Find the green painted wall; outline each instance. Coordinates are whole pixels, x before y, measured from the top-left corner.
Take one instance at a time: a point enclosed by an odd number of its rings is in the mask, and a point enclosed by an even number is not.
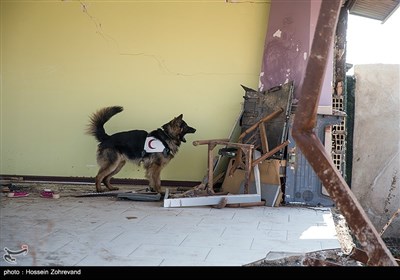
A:
[[[94,177],[97,172],[95,139],[84,132],[91,113],[104,106],[121,105],[126,109],[106,123],[106,131],[110,134],[123,130],[138,129],[153,130],[181,113],[189,124],[197,128],[196,134],[188,136],[176,157],[162,173],[162,180],[200,181],[207,172],[207,146],[192,146],[192,140],[228,137],[241,107],[243,92],[240,83],[257,89],[270,5],[269,1],[250,3],[227,3],[223,1],[12,1],[1,0],[0,4],[1,14],[1,143],[0,174],[51,176]],[[129,164],[115,177],[139,179],[144,178],[142,167]]]

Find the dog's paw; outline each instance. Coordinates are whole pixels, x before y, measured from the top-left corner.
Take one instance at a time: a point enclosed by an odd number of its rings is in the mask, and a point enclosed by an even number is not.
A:
[[[147,188],[150,192],[161,193],[159,191],[154,188],[150,187],[151,188]]]

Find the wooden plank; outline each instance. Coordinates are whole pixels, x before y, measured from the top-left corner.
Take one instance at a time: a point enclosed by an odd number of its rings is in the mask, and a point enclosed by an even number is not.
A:
[[[222,199],[227,198],[227,204],[253,203],[257,202],[261,202],[261,195],[257,194],[239,194],[235,195],[218,195],[210,196],[196,197],[174,198],[172,199],[164,198],[164,208],[179,207],[199,206],[214,205],[218,205]]]
[[[254,177],[256,186],[256,193],[259,195],[261,195],[261,184],[260,173],[259,168],[257,163],[253,168]],[[259,158],[260,158],[261,154],[259,151],[255,150],[253,152],[254,161],[255,160]]]
[[[266,125],[268,124],[260,123],[259,126],[260,137],[262,148],[263,155],[269,151],[269,147],[268,140],[266,133]]]

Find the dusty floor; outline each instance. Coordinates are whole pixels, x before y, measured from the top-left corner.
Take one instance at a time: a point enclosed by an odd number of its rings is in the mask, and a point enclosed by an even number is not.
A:
[[[351,232],[343,215],[336,208],[332,212],[338,239],[341,245],[341,249],[336,249],[317,251],[300,255],[287,256],[283,258],[269,260],[268,256],[264,259],[250,264],[247,266],[325,266],[333,265],[344,266],[367,266],[363,263],[352,259],[349,255],[353,248],[353,247],[360,248],[356,245],[357,241],[355,237]],[[400,238],[383,238],[383,240],[395,259],[400,264]],[[327,263],[307,263],[307,261],[311,261],[313,260],[319,261],[318,260],[324,261]]]
[[[341,249],[335,249],[320,251],[313,252],[302,255],[297,255],[289,256],[282,258],[269,260],[267,255],[267,258],[263,260],[249,264],[248,266],[305,266],[306,264],[304,262],[306,258],[312,258],[318,260],[328,261],[336,264],[342,266],[363,266],[363,264],[348,257],[348,255],[351,251],[355,244],[349,228],[343,216],[337,211],[332,211],[338,238],[341,245]]]
[[[268,256],[264,259],[251,263],[245,266],[295,266],[322,265],[320,264],[308,264],[304,261],[309,259],[326,261],[332,264],[336,264],[342,266],[366,266],[363,263],[356,261],[348,256],[354,246],[356,248],[356,242],[344,218],[337,209],[333,209],[333,218],[338,238],[341,245],[341,249],[336,249],[317,251],[301,255],[292,255],[288,254],[286,257],[269,259]],[[45,184],[46,187],[58,192],[62,193],[62,196],[75,196],[80,193],[87,193],[94,192],[93,185],[63,184],[56,183],[58,184]],[[395,259],[400,259],[400,238],[392,238],[390,239],[383,239]],[[11,185],[17,188],[22,188],[31,192],[38,192],[39,188],[43,188],[40,183],[32,183],[28,184],[19,184]],[[140,189],[141,187],[137,185],[136,189]],[[125,187],[121,186],[123,191]]]

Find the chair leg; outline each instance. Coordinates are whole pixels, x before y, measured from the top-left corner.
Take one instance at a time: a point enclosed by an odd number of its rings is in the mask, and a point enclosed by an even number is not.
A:
[[[245,156],[245,181],[244,190],[244,194],[248,194],[249,192],[249,188],[250,178],[252,167],[252,156],[253,150],[251,147],[247,149],[246,148],[244,152]]]
[[[213,183],[214,185],[213,178],[214,169],[213,167],[214,163],[213,156],[213,150],[215,146],[216,145],[208,144],[208,178],[207,189],[207,193],[212,194],[214,194]]]

